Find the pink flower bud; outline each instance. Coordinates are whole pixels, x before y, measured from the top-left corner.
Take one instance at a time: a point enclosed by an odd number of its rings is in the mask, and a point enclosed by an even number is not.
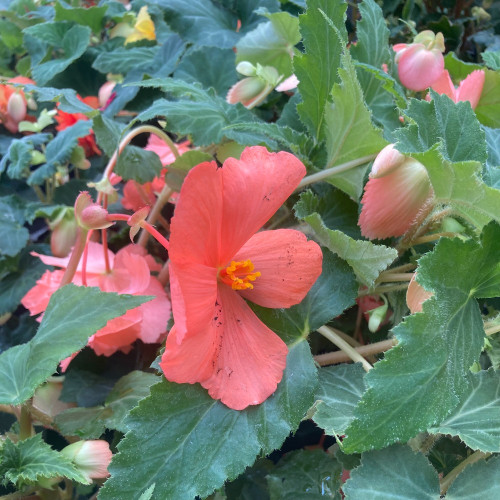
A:
[[[76,467],[87,479],[90,484],[91,479],[104,478],[110,476],[107,468],[112,458],[112,454],[110,450],[109,445],[105,440],[91,440],[89,441],[78,441],[64,448],[61,452],[65,457],[72,461]]]
[[[358,223],[364,236],[370,239],[380,239],[401,236],[408,230],[419,212],[423,207],[433,196],[433,192],[427,172],[424,166],[417,161],[398,152],[390,145],[383,149],[375,160],[369,180],[366,185],[362,201],[363,205]]]
[[[433,293],[425,290],[416,280],[416,273],[414,273],[407,290],[406,299],[407,304],[412,314],[422,311],[422,304],[428,299],[433,296]]]
[[[68,256],[76,240],[78,229],[78,225],[74,217],[65,217],[58,221],[52,228],[51,240],[50,241],[52,254],[56,257],[64,257]]]
[[[102,85],[99,90],[98,93],[99,104],[101,108],[104,108],[108,103],[112,95],[114,87],[116,86],[116,83],[112,81],[108,81]]]
[[[77,198],[75,204],[75,216],[79,226],[86,230],[104,229],[111,226],[114,223],[107,220],[108,212],[100,205],[93,202],[88,192],[81,192]]]
[[[393,48],[397,53],[394,61],[398,64],[398,73],[401,83],[410,90],[419,91],[424,90],[432,85],[440,76],[444,69],[444,62],[443,53],[445,49],[443,35],[439,32],[436,36],[432,31],[426,30],[417,35],[412,44],[397,44]]]
[[[272,87],[258,77],[248,77],[241,80],[231,87],[227,94],[226,101],[231,104],[235,104],[239,102],[250,109],[262,103],[267,96],[272,91]]]
[[[8,113],[13,120],[18,123],[24,119],[26,115],[27,109],[26,101],[22,95],[18,92],[14,92],[9,98],[7,108]]]

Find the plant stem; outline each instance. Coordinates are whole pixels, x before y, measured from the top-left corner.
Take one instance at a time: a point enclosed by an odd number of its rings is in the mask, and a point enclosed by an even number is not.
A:
[[[299,190],[306,186],[310,184],[324,180],[335,175],[359,166],[364,164],[376,158],[377,155],[373,154],[375,155],[370,155],[353,160],[334,167],[328,168],[314,174],[304,177],[298,186],[296,190]]]
[[[373,295],[385,293],[393,291],[407,290],[408,285],[407,283],[403,285],[400,284],[396,285],[389,285],[377,287],[371,290],[367,289],[360,290],[358,293],[358,297]]]
[[[415,273],[382,273],[376,281],[376,283],[389,282],[404,282],[408,281],[409,282],[412,278],[414,274]]]
[[[64,274],[59,287],[60,288],[67,284],[71,283],[74,276],[78,267],[79,262],[82,255],[86,246],[86,239],[88,231],[80,227],[79,227],[75,244],[70,258]]]
[[[19,424],[20,429],[19,436],[20,440],[25,440],[33,435],[33,429],[31,417],[30,412],[25,404],[21,406],[21,411],[20,415]]]
[[[158,280],[162,285],[164,288],[166,285],[169,281],[169,259],[167,259],[159,273],[157,277]]]
[[[493,326],[487,326],[487,324],[486,322],[484,326],[485,328],[485,333],[487,336],[492,335],[496,333],[500,332],[500,324],[497,324]]]
[[[336,330],[326,326],[322,326],[316,330],[333,343],[347,355],[352,361],[362,363],[364,370],[367,372],[373,368],[371,364],[367,362],[359,352],[350,345],[338,334]]]
[[[173,191],[169,186],[165,184],[153,207],[146,220],[151,225],[155,224],[156,221],[160,215],[163,208],[168,201],[173,192]],[[147,231],[143,230],[139,238],[138,243],[141,247],[146,247],[149,235]]]
[[[476,451],[469,456],[444,477],[440,483],[441,495],[445,494],[451,484],[455,479],[467,466],[476,462],[482,459],[489,457],[492,453],[487,453],[480,451]]]
[[[419,237],[414,239],[412,243],[416,245],[433,241],[438,240],[442,237],[447,237],[451,238],[457,236],[457,234],[456,233],[448,232],[443,232],[439,233],[435,233],[424,236]]]
[[[354,350],[361,356],[365,356],[372,355],[384,352],[396,345],[396,339],[390,339],[383,341],[358,347]],[[342,351],[336,351],[330,353],[322,354],[314,356],[314,360],[321,366],[323,366],[351,361],[353,358]]]

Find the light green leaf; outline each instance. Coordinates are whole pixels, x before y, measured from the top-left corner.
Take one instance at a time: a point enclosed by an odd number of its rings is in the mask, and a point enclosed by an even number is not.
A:
[[[125,423],[129,431],[118,447],[119,453],[115,455],[109,469],[112,475],[100,493],[100,500],[138,497],[144,490],[156,483],[151,499],[156,500],[171,498],[178,500],[191,500],[197,495],[205,497],[215,489],[222,486],[225,480],[237,477],[247,466],[252,464],[259,453],[266,454],[280,446],[289,433],[295,429],[312,403],[312,392],[317,382],[316,370],[306,341],[302,341],[290,347],[284,376],[275,393],[262,404],[242,411],[231,410],[208,396],[207,392],[198,385],[178,384],[163,381],[151,387],[151,395],[140,402],[138,407],[131,412]],[[134,474],[129,473],[133,466]]]
[[[447,434],[458,437],[467,444],[470,448],[487,452],[500,452],[500,373],[491,369],[489,370],[469,375],[471,390],[462,399],[458,407],[438,426],[432,427],[428,432]]]
[[[295,73],[300,82],[298,87],[303,101],[297,108],[300,118],[304,122],[313,138],[319,141],[323,139],[324,113],[334,84],[339,82],[338,71],[342,49],[347,40],[347,34],[344,22],[346,3],[327,0],[310,0],[307,12],[299,17],[300,29],[305,49],[305,53],[294,58],[293,62]],[[338,28],[338,33],[334,31],[323,14]]]
[[[144,297],[102,292],[95,288],[81,287],[67,285],[53,294],[36,335],[30,342],[16,346],[0,354],[0,404],[19,405],[32,396],[36,388],[55,372],[60,361],[84,347],[91,335],[106,325],[107,321],[123,314],[128,310],[136,307],[151,299]]]
[[[100,7],[96,6],[83,8],[84,7],[73,7],[61,0],[55,3],[55,21],[72,21],[77,23],[77,24],[90,27],[95,34],[99,35],[103,25],[103,21],[107,10],[107,6]]]
[[[340,478],[342,470],[341,465],[330,455],[321,450],[297,450],[284,456],[266,477],[271,500],[310,500],[331,499],[340,500]]]
[[[411,155],[426,167],[434,192],[436,202],[449,205],[459,214],[476,227],[481,228],[492,219],[500,222],[500,190],[487,186],[481,179],[481,165],[474,161],[468,161],[453,163],[443,158],[439,151],[439,147],[435,146],[432,150],[422,154],[415,153]]]
[[[428,428],[440,423],[458,406],[460,399],[470,392],[470,384],[467,377],[472,364],[477,362],[483,348],[485,335],[480,310],[474,298],[490,297],[500,295],[500,226],[492,223],[484,229],[480,245],[473,240],[443,239],[437,244],[434,251],[426,254],[419,260],[418,281],[427,290],[433,291],[435,295],[423,303],[423,312],[409,316],[392,331],[399,343],[386,353],[384,360],[377,363],[364,379],[368,388],[355,411],[356,418],[346,431],[347,437],[343,442],[346,453],[384,447],[396,441],[405,441]],[[425,352],[425,362],[421,356]]]
[[[213,160],[213,157],[209,154],[199,150],[191,150],[184,153],[171,164],[169,165],[166,177],[166,181],[169,187],[179,192],[185,177],[191,168],[201,163]]]
[[[500,71],[492,71],[488,69],[484,69],[485,73],[485,80],[479,102],[475,109],[476,116],[481,123],[489,127],[496,128],[500,127]]]
[[[432,100],[430,101],[411,99],[409,107],[404,113],[409,121],[409,125],[393,133],[398,140],[397,149],[403,153],[422,153],[431,149],[437,143],[439,150],[445,159],[452,162],[473,161],[484,162],[487,156],[484,132],[481,128],[468,102],[461,102],[455,103],[445,95],[440,95],[431,90]]]
[[[486,51],[481,54],[481,55],[485,63],[492,69],[496,71],[500,70],[500,51]]]
[[[320,200],[310,191],[303,193],[294,208],[296,216],[309,224],[313,230],[319,242],[348,263],[352,268],[360,281],[370,287],[382,270],[386,269],[397,257],[397,250],[381,245],[376,245],[368,241],[353,239],[340,231],[327,228],[324,223],[319,212],[328,211],[328,201]]]
[[[261,23],[253,30],[241,38],[237,45],[236,62],[247,61],[255,64],[259,63],[264,66],[271,66],[277,69],[278,73],[286,78],[292,74],[292,58],[294,54],[294,46],[300,41],[299,24],[299,19],[286,12],[281,12],[270,14],[264,11],[263,15],[270,21]]]
[[[340,314],[354,303],[357,293],[357,284],[353,273],[343,261],[326,250],[323,255],[322,273],[316,282],[301,303],[286,309],[269,309],[253,304],[251,306],[261,320],[271,329],[283,338],[287,343],[306,338],[310,332],[318,328]]]
[[[408,446],[396,445],[377,451],[362,454],[361,465],[352,471],[350,477],[342,487],[346,500],[386,500],[390,498],[401,500],[439,500],[440,494],[438,474],[422,453],[414,453]]]
[[[326,434],[334,436],[338,436],[343,435],[347,427],[354,418],[354,410],[362,395],[365,389],[365,385],[363,379],[365,372],[360,363],[349,365],[345,364],[323,368],[319,371],[319,383],[316,398],[317,401],[312,419],[318,426],[324,429]]]
[[[99,112],[82,101],[78,99],[76,91],[73,89],[61,89],[49,87],[40,87],[32,85],[27,85],[26,88],[35,93],[37,102],[49,102],[58,103],[58,108],[68,113],[82,113],[89,117],[98,114]]]
[[[159,156],[155,153],[133,145],[128,145],[119,156],[115,169],[115,173],[119,175],[125,180],[133,179],[141,184],[152,181],[155,177],[159,176],[163,167]]]
[[[87,26],[75,25],[69,22],[64,21],[62,22],[46,22],[38,24],[24,30],[24,41],[31,56],[32,70],[33,77],[38,85],[44,85],[64,70],[84,53],[90,41],[91,29]],[[63,57],[55,59],[51,58],[46,61],[45,56],[51,48],[56,49],[63,52]]]
[[[153,47],[135,47],[129,48],[119,47],[109,52],[101,52],[93,62],[92,67],[98,71],[104,73],[112,72],[125,74],[132,69],[137,70],[146,69],[150,67],[155,57],[160,52],[160,47],[155,46]]]
[[[446,496],[446,500],[476,500],[495,499],[500,489],[500,456],[495,456],[486,461],[482,460],[469,466],[457,477],[448,490]]]
[[[14,443],[9,438],[4,441],[3,446],[0,450],[0,474],[3,484],[7,484],[11,482],[19,488],[29,483],[35,483],[42,478],[51,478],[60,476],[86,484],[89,482],[75,467],[71,461],[42,441],[42,435],[38,434],[30,438]]]
[[[332,104],[327,103],[325,110],[325,120],[324,133],[327,150],[327,163],[325,169],[365,156],[378,154],[388,142],[382,136],[382,131],[374,127],[371,120],[371,113],[367,108],[364,102],[363,93],[357,79],[355,68],[348,52],[344,49],[341,59],[341,66],[338,70],[341,83],[334,85],[332,92]],[[363,188],[363,180],[368,164],[366,164],[328,178],[327,181],[343,190],[353,198],[358,199],[361,195]]]

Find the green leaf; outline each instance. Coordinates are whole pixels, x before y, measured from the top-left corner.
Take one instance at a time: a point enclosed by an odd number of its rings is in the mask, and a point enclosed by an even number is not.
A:
[[[143,112],[136,119],[140,121],[146,121],[158,116],[163,116],[167,118],[167,130],[184,135],[191,135],[194,145],[207,145],[221,142],[224,136],[224,128],[229,125],[244,122],[251,122],[255,120],[254,115],[241,105],[230,105],[221,97],[214,95],[213,92],[203,90],[199,85],[167,78],[159,80],[150,80],[140,83],[144,87],[157,87],[178,97],[178,101],[169,101],[162,99],[155,101],[152,106]],[[232,134],[233,139],[240,143],[240,137],[236,135]]]
[[[361,465],[352,471],[350,477],[342,487],[346,500],[386,500],[391,497],[400,500],[439,500],[440,496],[439,480],[437,473],[422,453],[414,453],[408,446],[396,445],[377,451],[362,454]]]
[[[105,325],[109,320],[124,314],[128,310],[134,308],[147,301],[149,297],[144,297],[101,292],[97,289],[68,285],[53,293],[36,336],[28,343],[13,347],[0,355],[0,404],[19,405],[32,396],[36,388],[55,372],[60,361],[85,346],[89,337]]]
[[[166,177],[166,181],[169,186],[176,191],[180,191],[184,179],[191,168],[201,163],[214,160],[213,159],[212,155],[199,150],[191,150],[184,153],[171,164],[169,165]]]
[[[93,118],[93,126],[92,128],[95,134],[97,143],[107,156],[110,158],[118,147],[122,133],[124,129],[124,125],[104,115],[100,114]]]
[[[360,363],[349,365],[345,364],[323,368],[319,371],[319,383],[316,398],[317,401],[312,419],[318,426],[324,429],[326,434],[334,436],[338,436],[343,435],[347,427],[354,418],[354,409],[365,391],[365,385],[363,379],[365,372]]]
[[[2,236],[0,243],[0,254],[10,256],[16,256],[25,246],[29,239],[29,232],[24,226],[25,221],[24,214],[24,207],[20,199],[13,195],[0,197],[0,212],[2,216],[0,220],[0,229]]]
[[[181,61],[175,70],[174,77],[190,82],[200,82],[204,88],[213,87],[219,96],[225,97],[229,89],[237,80],[237,73],[235,69],[235,55],[232,49],[221,49],[214,47],[197,47],[196,49],[192,49],[183,56]],[[205,64],[208,59],[211,64]]]
[[[500,452],[500,373],[492,369],[469,375],[471,390],[462,399],[458,407],[438,426],[432,427],[429,432],[434,433],[449,434],[453,436],[457,436],[472,449],[488,452]]]
[[[103,21],[107,10],[107,6],[97,7],[98,6],[83,8],[73,7],[69,5],[61,0],[55,3],[55,21],[72,21],[80,25],[86,26],[90,27],[95,34],[99,35],[103,25]]]
[[[484,69],[485,73],[485,80],[479,102],[475,109],[476,116],[481,123],[489,127],[496,128],[500,128],[500,72]]]
[[[13,483],[19,488],[29,483],[35,483],[42,478],[52,478],[60,476],[86,484],[89,482],[75,467],[71,461],[42,441],[42,435],[38,434],[30,438],[14,443],[9,438],[4,441],[3,446],[0,450],[0,474],[3,484]]]
[[[432,100],[430,101],[411,99],[408,109],[404,113],[411,124],[393,133],[398,140],[397,149],[403,153],[422,153],[428,151],[436,144],[445,159],[452,162],[473,161],[484,162],[487,156],[485,139],[484,133],[468,102],[461,102],[455,103],[445,95],[440,95],[431,90]]]
[[[157,154],[151,151],[148,151],[136,146],[128,145],[119,156],[115,169],[115,173],[120,176],[125,180],[133,179],[141,184],[152,181],[155,177],[159,176],[163,167]]]
[[[325,113],[324,134],[327,150],[327,163],[325,169],[359,158],[377,154],[388,143],[383,139],[381,130],[374,127],[371,120],[371,114],[364,103],[363,93],[357,79],[356,72],[351,57],[345,48],[340,60],[342,65],[338,70],[341,83],[334,85],[331,95],[333,102],[326,104]],[[358,199],[361,195],[363,188],[363,181],[368,165],[366,164],[328,178],[327,181],[343,190],[353,198]]]
[[[250,62],[254,65],[258,63],[264,66],[271,66],[277,69],[278,73],[286,78],[292,74],[292,58],[294,54],[294,46],[300,41],[301,37],[299,31],[299,19],[286,12],[280,12],[271,14],[261,11],[263,15],[270,21],[259,24],[253,31],[248,33],[240,39],[236,47],[236,62],[246,61]]]
[[[496,296],[500,293],[500,226],[493,223],[484,228],[480,245],[473,240],[443,239],[436,245],[434,251],[426,254],[419,260],[418,281],[427,290],[433,291],[435,295],[423,303],[423,312],[409,316],[392,331],[399,343],[386,353],[384,360],[377,363],[364,379],[368,388],[355,411],[356,418],[346,431],[347,437],[343,442],[346,453],[384,447],[395,441],[405,441],[428,428],[440,423],[458,406],[460,399],[470,392],[470,384],[467,377],[470,367],[478,360],[484,344],[485,335],[480,311],[474,297],[480,298]]]
[[[347,35],[344,22],[346,3],[327,0],[310,0],[307,12],[299,17],[300,29],[305,49],[305,53],[294,58],[293,62],[295,73],[300,82],[298,87],[303,100],[297,107],[300,118],[304,122],[313,138],[320,141],[323,135],[324,119],[324,113],[333,85],[339,82],[337,71],[340,65],[340,58],[343,46],[347,41]],[[338,32],[332,28],[323,14],[332,21]]]
[[[321,200],[310,191],[301,194],[294,208],[296,216],[309,224],[313,230],[319,242],[348,263],[352,268],[360,281],[371,287],[381,271],[387,268],[397,258],[397,250],[381,245],[376,245],[368,241],[353,239],[340,231],[327,228],[320,214],[328,210],[329,201],[324,199]]]
[[[469,222],[480,229],[492,219],[500,222],[500,191],[486,185],[481,179],[481,166],[478,162],[472,161],[456,163],[452,163],[443,158],[439,151],[439,147],[435,146],[431,151],[421,154],[415,154],[411,155],[426,167],[434,192],[436,202],[450,205],[456,213],[460,214]]]
[[[159,380],[156,375],[139,371],[132,371],[117,382],[113,389],[107,397],[104,405],[88,408],[70,408],[57,415],[55,421],[57,427],[64,435],[76,435],[84,439],[96,439],[104,432],[105,428],[114,429],[124,433],[128,430],[123,423],[130,410],[136,406],[140,400],[149,395],[150,387]]]
[[[24,40],[29,52],[31,56],[32,70],[33,77],[38,85],[44,85],[48,82],[55,76],[64,70],[84,53],[90,41],[91,29],[87,26],[75,25],[71,23],[63,21],[64,22],[47,22],[35,25],[24,30]],[[58,49],[63,52],[63,57],[55,59],[45,60],[50,48],[54,49]]]
[[[77,146],[79,138],[87,135],[90,133],[92,122],[88,120],[80,120],[73,125],[59,132],[55,138],[49,142],[45,151],[46,163],[39,167],[34,171],[30,175],[27,182],[30,185],[40,185],[48,178],[55,174],[58,166],[62,165],[69,162],[73,149]]]
[[[500,70],[500,52],[498,51],[486,51],[481,54],[484,62],[492,69],[496,71]]]
[[[315,330],[340,314],[354,303],[357,293],[357,284],[353,273],[345,263],[328,251],[323,251],[322,273],[301,303],[286,309],[269,309],[253,304],[251,306],[261,320],[271,329],[283,338],[287,343],[306,338],[311,331]]]
[[[140,402],[138,407],[132,411],[125,423],[129,431],[118,447],[119,453],[115,455],[109,469],[112,475],[100,492],[100,499],[135,498],[146,489],[156,483],[151,499],[158,500],[169,498],[192,500],[196,495],[204,497],[223,485],[225,480],[237,477],[247,466],[252,464],[259,453],[266,454],[279,447],[288,434],[296,428],[312,402],[312,391],[316,384],[316,371],[307,342],[302,341],[290,347],[284,376],[275,393],[262,404],[242,411],[231,410],[208,396],[207,392],[198,385],[178,384],[163,381],[151,387],[151,395]],[[207,466],[200,467],[200,457]],[[132,466],[134,470],[133,478],[130,474]]]
[[[93,68],[102,73],[107,73],[109,72],[127,74],[130,70],[144,70],[150,67],[155,57],[160,52],[160,47],[155,46],[153,47],[135,47],[129,48],[119,47],[109,52],[101,52],[97,57],[92,64]]]
[[[79,99],[78,99],[76,91],[73,89],[61,89],[49,87],[40,87],[32,85],[26,85],[27,90],[35,92],[37,102],[51,102],[58,103],[58,108],[68,113],[82,113],[90,117],[91,116],[98,114],[98,111],[88,105]]]
[[[483,500],[489,498],[493,499],[497,496],[500,489],[500,457],[496,456],[486,461],[482,460],[467,467],[453,482],[447,492],[446,497],[447,500]]]
[[[300,450],[289,453],[279,461],[277,465],[267,476],[267,481],[271,500],[308,500],[333,499],[340,500],[340,478],[342,469],[339,463],[330,455],[321,450]]]

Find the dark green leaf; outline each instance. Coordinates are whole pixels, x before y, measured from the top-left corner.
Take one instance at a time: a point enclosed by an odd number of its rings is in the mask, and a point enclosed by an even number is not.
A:
[[[25,87],[30,91],[34,91],[35,93],[37,102],[51,102],[58,103],[58,108],[68,113],[82,113],[91,116],[97,114],[98,111],[78,99],[76,91],[73,89],[63,89],[48,87],[41,87],[30,85]]]
[[[92,67],[100,72],[105,73],[111,72],[116,73],[126,73],[132,69],[139,70],[145,70],[150,67],[155,57],[160,51],[159,46],[153,47],[136,47],[128,48],[120,47],[108,52],[101,52],[93,62]]]
[[[379,451],[374,451],[362,454],[361,465],[352,471],[350,477],[342,487],[346,500],[386,500],[391,497],[400,500],[439,500],[440,494],[439,479],[437,473],[423,454],[415,453],[407,446],[395,445]]]
[[[309,224],[313,230],[319,242],[348,263],[362,282],[368,286],[371,286],[382,270],[386,269],[397,257],[397,250],[381,245],[376,245],[368,241],[356,240],[337,230],[333,230],[326,227],[319,212],[328,210],[329,201],[320,200],[310,191],[303,193],[294,208],[296,216]]]
[[[38,434],[30,438],[14,443],[10,439],[6,439],[3,444],[0,454],[0,476],[4,484],[10,482],[14,484],[19,488],[26,484],[35,483],[42,478],[51,478],[61,476],[83,483],[89,483],[86,479],[74,466],[71,461],[42,441],[42,435]]]
[[[163,167],[157,154],[151,151],[145,150],[136,146],[128,145],[119,156],[114,172],[125,180],[133,179],[141,184],[151,181],[160,174]]]
[[[95,34],[99,34],[103,25],[104,16],[107,10],[107,6],[97,7],[98,6],[82,8],[74,7],[63,1],[59,0],[55,5],[55,21],[72,21],[77,23],[77,24],[90,27]]]
[[[0,212],[2,216],[0,220],[0,229],[2,236],[0,243],[0,254],[13,257],[19,253],[24,248],[28,241],[29,237],[29,232],[24,226],[25,219],[24,216],[24,206],[20,199],[13,195],[0,197]]]
[[[318,328],[340,314],[354,303],[357,293],[357,284],[353,273],[343,261],[328,251],[323,251],[323,272],[301,303],[286,309],[269,309],[252,304],[251,306],[261,320],[270,328],[281,336],[287,342],[292,342],[308,336],[310,332]]]
[[[140,402],[138,407],[131,412],[125,423],[129,431],[119,445],[119,454],[115,456],[109,468],[112,475],[100,493],[101,500],[138,497],[144,490],[156,483],[151,499],[156,500],[170,498],[191,500],[197,495],[205,497],[215,489],[221,487],[226,479],[233,479],[252,463],[260,452],[266,454],[279,446],[290,432],[296,428],[312,402],[312,391],[316,384],[317,375],[307,342],[301,341],[290,347],[284,376],[275,393],[262,404],[242,411],[231,410],[219,402],[211,399],[199,385],[177,384],[163,381],[151,387],[151,395]],[[132,466],[135,474],[129,474]]]
[[[93,120],[93,130],[95,134],[98,146],[102,149],[107,156],[110,158],[118,147],[122,132],[125,127],[121,123],[117,122],[106,116],[99,114]]]
[[[280,460],[275,468],[268,474],[267,479],[271,500],[310,500],[333,499],[340,500],[341,496],[339,492],[340,486],[340,478],[342,470],[340,464],[330,455],[321,450],[299,450],[290,453]]]
[[[30,342],[12,348],[0,355],[0,404],[19,405],[31,397],[37,387],[45,381],[57,368],[59,362],[80,349],[87,343],[89,337],[106,324],[110,320],[147,301],[149,297],[132,296],[101,292],[97,289],[67,285],[53,294],[46,310],[40,327],[36,335]]]
[[[187,151],[183,154],[171,164],[169,165],[167,174],[166,175],[166,181],[169,186],[176,191],[180,191],[184,179],[191,168],[203,162],[212,161],[213,157],[209,154],[198,150],[190,150],[192,151]]]
[[[360,399],[365,389],[364,378],[365,372],[360,363],[345,365],[347,364],[322,368],[319,373],[319,383],[316,395],[317,402],[315,407],[315,411],[312,418],[317,425],[325,430],[326,434],[339,436],[343,435],[347,427],[354,418],[354,410]]]
[[[347,40],[347,35],[344,23],[346,3],[328,0],[313,0],[308,2],[308,11],[299,17],[300,23],[300,29],[305,49],[305,54],[295,57],[293,62],[296,75],[300,82],[298,87],[302,97],[303,102],[296,107],[300,117],[313,137],[318,140],[322,138],[324,111],[334,84],[339,82],[337,71],[340,65],[340,58],[343,46]],[[333,23],[339,32],[333,29],[323,15],[323,12]]]

